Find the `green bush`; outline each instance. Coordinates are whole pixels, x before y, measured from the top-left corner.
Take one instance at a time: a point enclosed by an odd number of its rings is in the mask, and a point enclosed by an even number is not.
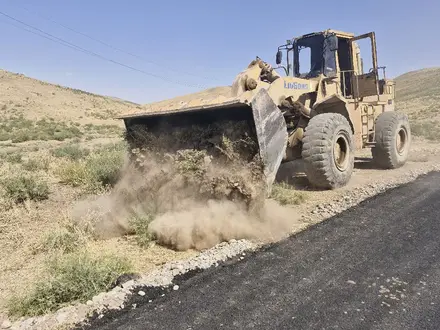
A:
[[[55,258],[48,263],[48,273],[47,277],[36,283],[33,289],[25,297],[13,298],[9,303],[9,309],[11,314],[17,316],[34,316],[48,313],[72,303],[80,302],[84,303],[91,298],[101,292],[109,290],[114,281],[122,274],[130,272],[132,268],[131,264],[127,260],[112,256],[95,258],[83,252],[82,253],[70,254]]]
[[[98,183],[103,186],[113,186],[118,180],[120,176],[120,171],[123,165],[124,157],[123,159],[123,154],[116,150],[111,151],[104,151],[97,154],[93,154],[87,159],[86,164],[87,167],[91,173],[94,181]]]
[[[271,198],[277,201],[282,205],[297,205],[302,203],[307,199],[304,193],[296,191],[290,186],[285,183],[281,183],[279,184],[274,184],[272,188]]]
[[[22,162],[22,154],[18,153],[10,153],[6,155],[6,161],[12,163],[17,164]]]
[[[21,173],[3,180],[3,184],[7,197],[11,199],[17,203],[21,203],[27,200],[41,201],[42,200],[48,199],[50,191],[47,182],[29,174]]]
[[[38,158],[38,159],[33,158],[31,159],[30,159],[22,165],[25,170],[30,171],[34,171],[43,170],[47,171],[49,169],[49,165],[50,165],[49,159]]]
[[[148,227],[151,222],[154,218],[152,215],[148,215],[144,216],[134,216],[130,221],[130,226],[133,232],[136,236],[136,240],[138,244],[142,247],[148,247],[152,239],[153,238],[151,233],[149,232]]]
[[[63,183],[69,184],[74,187],[83,186],[88,186],[93,180],[91,173],[88,170],[84,160],[79,161],[69,162],[59,167],[57,172],[61,179]]]
[[[0,137],[2,141],[10,140],[14,143],[17,143],[34,140],[55,140],[62,141],[66,139],[83,136],[83,134],[80,129],[73,124],[68,124],[61,122],[56,122],[52,120],[48,120],[43,119],[36,121],[26,119],[21,115],[2,120],[0,124]]]
[[[82,148],[76,145],[68,145],[66,146],[60,147],[53,150],[52,149],[52,153],[55,157],[62,158],[68,158],[72,160],[77,160],[85,158],[86,156],[90,154],[90,150],[88,149]]]
[[[124,153],[119,147],[107,147],[89,155],[84,159],[70,162],[60,168],[58,173],[62,180],[64,182],[73,186],[82,186],[91,192],[95,192],[105,188],[113,186],[118,180],[120,176],[120,172],[124,162]]]
[[[84,126],[84,130],[91,134],[110,135],[119,135],[123,133],[124,131],[122,128],[116,125],[101,125],[87,124],[85,125]]]
[[[64,227],[54,231],[50,232],[44,239],[42,249],[44,251],[50,252],[55,250],[60,251],[63,253],[69,253],[73,252],[83,245],[85,244],[85,234],[80,231],[79,229],[74,226],[70,226],[68,227]]]

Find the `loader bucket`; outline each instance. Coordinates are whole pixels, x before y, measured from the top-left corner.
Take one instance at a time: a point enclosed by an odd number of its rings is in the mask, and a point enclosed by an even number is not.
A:
[[[287,140],[287,129],[284,118],[281,112],[265,90],[261,89],[248,103],[237,100],[211,105],[174,110],[127,115],[119,118],[124,120],[128,136],[131,136],[131,146],[137,148],[148,147],[149,140],[142,140],[136,132],[140,129],[145,130],[154,135],[162,134],[166,136],[167,142],[163,146],[163,150],[156,150],[156,152],[172,152],[182,149],[209,149],[209,144],[215,144],[215,138],[209,134],[199,132],[213,130],[222,127],[225,135],[246,133],[249,138],[255,141],[255,147],[249,147],[250,157],[246,160],[251,161],[254,153],[259,155],[263,168],[264,178],[267,191],[270,195],[271,188],[285,152]],[[191,140],[191,144],[189,146],[186,139],[187,134],[174,135],[172,134],[182,128],[192,132],[201,138]]]

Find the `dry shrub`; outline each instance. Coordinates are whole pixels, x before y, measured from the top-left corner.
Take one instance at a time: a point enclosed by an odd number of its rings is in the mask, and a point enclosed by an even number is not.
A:
[[[106,188],[113,186],[119,179],[121,169],[124,163],[124,153],[118,148],[105,148],[89,155],[83,159],[81,159],[74,161],[68,161],[61,165],[57,172],[63,182],[75,187],[81,186],[87,191],[92,193],[101,191]]]
[[[18,164],[22,162],[22,154],[18,152],[13,152],[15,153],[7,153],[6,157],[6,161],[13,164]]]
[[[47,234],[44,238],[41,249],[42,251],[49,252],[59,251],[62,253],[71,253],[83,246],[86,242],[87,237],[87,233],[83,230],[77,226],[73,225],[66,225],[66,226],[56,229]]]
[[[41,156],[36,158],[32,158],[28,160],[24,163],[22,165],[23,168],[28,171],[40,171],[38,170],[48,171],[50,164],[50,158]]]
[[[132,234],[135,234],[137,243],[142,247],[149,247],[153,238],[151,233],[149,229],[149,225],[154,218],[152,215],[146,215],[142,216],[138,215],[134,215],[129,221],[129,225],[131,230],[132,230]]]
[[[1,140],[12,140],[13,143],[18,143],[33,140],[54,140],[63,141],[63,140],[82,136],[83,133],[74,125],[61,122],[56,122],[53,120],[42,119],[37,121],[26,119],[21,115],[4,119],[0,124],[0,136]]]
[[[440,139],[440,132],[438,129],[440,122],[437,120],[431,120],[429,121],[414,121],[411,125],[411,132],[416,136],[420,136],[432,141],[439,141]]]
[[[16,297],[11,300],[9,304],[9,309],[11,314],[17,316],[34,316],[44,314],[75,302],[85,302],[97,294],[110,289],[115,280],[122,274],[132,271],[132,266],[127,260],[115,256],[93,257],[84,252],[61,256],[56,256],[50,259],[47,265],[47,275],[34,285],[33,289],[24,297]]]
[[[67,158],[74,161],[84,158],[90,154],[90,150],[85,148],[82,148],[76,145],[69,145],[61,147],[60,147],[53,150],[52,151],[53,156],[60,158]]]
[[[297,205],[302,203],[307,199],[304,193],[296,191],[292,187],[285,183],[273,184],[271,195],[271,198],[277,201],[282,205]]]
[[[12,200],[16,203],[21,203],[27,200],[40,201],[48,199],[50,191],[49,188],[48,183],[39,177],[29,173],[19,173],[9,177],[2,180],[5,192],[6,197]]]

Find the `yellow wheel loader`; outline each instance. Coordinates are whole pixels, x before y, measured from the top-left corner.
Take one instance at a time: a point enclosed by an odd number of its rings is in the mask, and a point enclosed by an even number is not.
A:
[[[323,189],[333,189],[346,185],[350,179],[354,166],[354,150],[362,148],[371,148],[374,162],[381,168],[390,169],[402,166],[407,160],[411,138],[410,126],[406,115],[395,111],[395,82],[385,77],[385,67],[378,67],[374,32],[358,36],[331,29],[294,38],[278,48],[275,68],[257,57],[245,70],[238,74],[231,86],[221,89],[221,93],[212,95],[207,92],[172,101],[155,109],[147,109],[125,114],[119,117],[124,120],[129,142],[134,146],[140,147],[135,132],[140,127],[154,134],[166,131],[171,133],[174,129],[194,125],[209,127],[221,121],[246,121],[251,128],[258,146],[258,152],[263,165],[264,180],[269,192],[281,163],[303,158],[307,179],[313,186]],[[372,69],[364,73],[358,40],[368,38],[371,42]],[[178,137],[171,145],[180,143]],[[206,137],[203,143],[210,143]],[[194,145],[195,150],[200,146]]]

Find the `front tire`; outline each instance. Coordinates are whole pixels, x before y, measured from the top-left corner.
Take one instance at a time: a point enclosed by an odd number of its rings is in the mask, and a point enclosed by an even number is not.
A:
[[[403,166],[406,162],[408,157],[411,140],[411,133],[408,118],[405,114],[397,112],[392,111],[381,113],[376,120],[375,135],[376,145],[372,149],[373,162],[383,169],[394,169]]]
[[[303,141],[303,147],[302,156],[304,160],[306,174],[309,181],[313,186],[324,189],[335,189],[346,185],[351,178],[354,166],[354,148],[352,130],[348,121],[343,115],[336,113],[324,113],[312,117],[305,130]]]

